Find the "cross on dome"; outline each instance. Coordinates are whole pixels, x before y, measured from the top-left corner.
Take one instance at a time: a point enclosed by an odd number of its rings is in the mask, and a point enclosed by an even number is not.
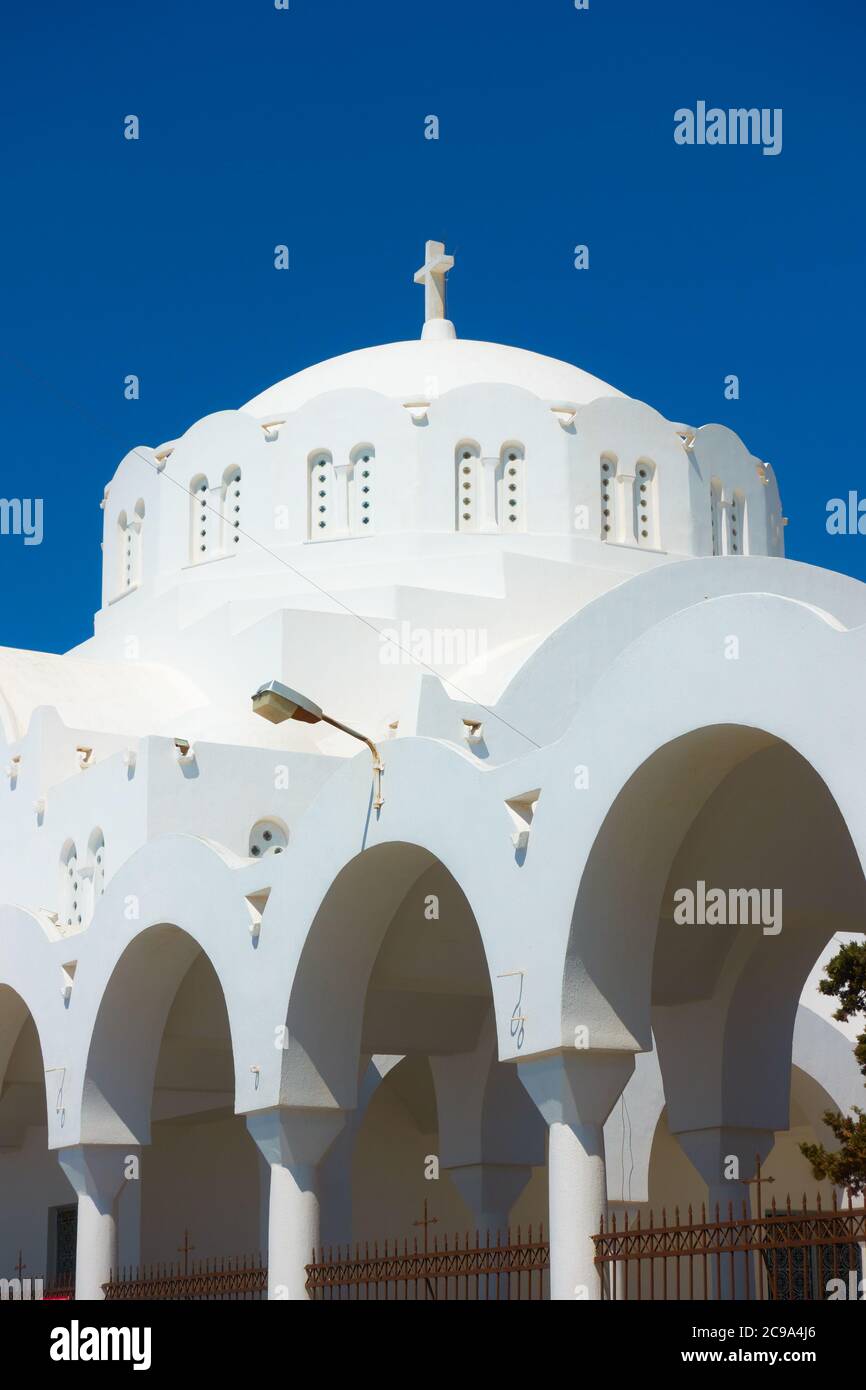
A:
[[[413,283],[425,285],[425,321],[421,338],[452,338],[456,336],[453,325],[446,317],[445,311],[446,297],[446,274],[454,265],[454,257],[445,253],[445,243],[427,240],[425,247],[425,263],[415,274]]]

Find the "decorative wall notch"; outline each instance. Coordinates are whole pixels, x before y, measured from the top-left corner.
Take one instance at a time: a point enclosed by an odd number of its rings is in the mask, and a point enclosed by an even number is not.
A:
[[[696,428],[684,423],[678,422],[673,425],[674,430],[680,439],[686,451],[692,451],[696,442],[697,430]]]
[[[94,751],[92,747],[82,746],[76,746],[76,752],[80,769],[83,770],[93,765]]]
[[[549,408],[563,429],[569,429],[574,423],[578,411],[578,407],[575,403],[563,401],[548,401]]]
[[[477,719],[465,717],[462,721],[465,730],[464,735],[466,742],[473,744],[480,744],[483,740],[483,722]]]
[[[530,831],[537,804],[541,794],[540,787],[507,799],[505,804],[513,824],[512,843],[518,855],[525,854],[529,841]]]
[[[192,763],[195,759],[195,752],[188,740],[180,737],[175,737],[174,742],[178,763]]]
[[[245,895],[250,917],[249,930],[254,946],[257,946],[261,930],[263,917],[271,891],[270,886]]]
[[[418,425],[426,425],[428,422],[428,414],[430,403],[428,400],[418,399],[412,399],[403,402],[404,408],[409,412],[413,422]]]
[[[77,965],[77,960],[73,960],[65,963],[61,966],[61,994],[65,1005],[68,1005],[71,997]]]

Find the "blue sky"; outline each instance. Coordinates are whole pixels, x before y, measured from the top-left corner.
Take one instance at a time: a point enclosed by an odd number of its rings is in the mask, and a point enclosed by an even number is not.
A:
[[[315,361],[374,342],[418,336],[424,293],[411,284],[427,238],[443,239],[457,256],[448,302],[460,336],[510,342],[572,361],[680,421],[726,423],[778,471],[791,557],[866,577],[866,536],[828,536],[826,501],[866,487],[863,471],[864,9],[859,0],[734,0],[709,6],[690,0],[595,0],[582,12],[569,0],[434,0],[292,0],[286,13],[267,0],[182,0],[78,6],[47,0],[7,14],[0,103],[6,214],[1,222],[4,450],[0,496],[44,498],[44,543],[0,535],[0,644],[60,651],[88,637],[99,601],[102,488],[129,447],[172,439],[205,413],[237,406],[269,384]],[[711,105],[783,108],[783,153],[766,158],[759,148],[676,146],[673,111],[702,99]],[[139,142],[123,139],[123,118],[133,112],[142,122]],[[275,244],[290,246],[291,271],[273,270]],[[590,246],[590,271],[573,269],[573,246]],[[124,400],[126,374],[141,377],[141,399]],[[424,140],[424,116],[439,116],[440,140]],[[738,374],[740,400],[724,399],[724,376]]]

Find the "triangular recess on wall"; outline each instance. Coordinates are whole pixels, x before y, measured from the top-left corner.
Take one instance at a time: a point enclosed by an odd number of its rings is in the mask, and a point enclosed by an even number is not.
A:
[[[246,899],[250,907],[250,915],[260,922],[264,915],[264,909],[267,908],[268,900],[271,896],[271,892],[270,888],[259,888],[258,892],[247,892]]]
[[[531,826],[536,806],[541,794],[541,789],[537,788],[506,799],[505,804],[514,828],[512,836],[512,841],[516,849],[525,849],[527,845]]]

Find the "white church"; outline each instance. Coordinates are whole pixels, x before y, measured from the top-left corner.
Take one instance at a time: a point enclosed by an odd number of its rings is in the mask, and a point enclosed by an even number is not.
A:
[[[821,1116],[864,1100],[850,1028],[816,986],[841,937],[864,929],[866,586],[785,558],[777,474],[724,425],[676,422],[577,367],[523,349],[459,338],[444,305],[450,255],[430,241],[421,271],[427,309],[420,338],[352,351],[281,380],[244,405],[204,417],[177,439],[131,449],[104,490],[103,592],[92,638],[65,655],[0,648],[0,826],[0,1276],[74,1277],[77,1299],[101,1299],[121,1270],[261,1254],[269,1298],[310,1298],[310,1268],[336,1250],[431,1249],[456,1233],[473,1248],[544,1242],[544,1297],[604,1297],[593,1237],[605,1229],[768,1207],[754,1183],[757,1156],[775,1191],[833,1206],[833,1190],[814,1182],[799,1143],[829,1140]]]

